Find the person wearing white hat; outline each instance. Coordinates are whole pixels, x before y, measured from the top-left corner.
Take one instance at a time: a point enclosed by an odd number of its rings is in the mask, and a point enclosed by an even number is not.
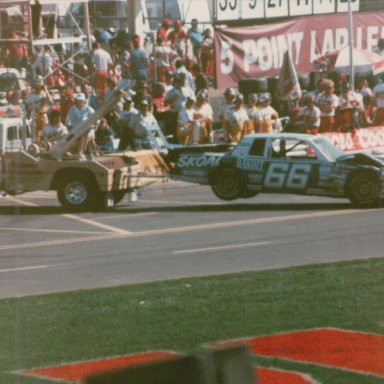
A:
[[[193,98],[188,97],[185,102],[184,107],[180,110],[178,114],[177,125],[177,136],[179,144],[185,145],[198,144],[200,137],[200,123],[196,120],[194,116],[195,112],[193,108],[195,102]]]
[[[244,135],[251,134],[255,132],[256,132],[255,127],[255,123],[258,119],[258,115],[259,109],[257,105],[258,101],[258,95],[255,93],[250,93],[247,99],[247,103],[245,107],[248,116],[248,120],[244,125]]]
[[[93,108],[86,104],[86,98],[84,93],[76,93],[75,96],[75,103],[70,109],[67,116],[66,120],[66,124],[69,130],[70,131],[76,127],[77,125],[86,120],[95,112]]]
[[[84,93],[76,93],[74,99],[75,103],[68,112],[66,119],[66,126],[68,127],[68,131],[75,129],[83,122],[90,118],[95,112],[93,108],[88,105],[86,101],[86,97]],[[95,131],[93,127],[88,133],[87,138],[79,143],[79,152],[87,151],[89,147],[96,153],[95,135]]]
[[[212,124],[213,118],[213,110],[211,106],[208,102],[208,95],[207,91],[200,91],[197,95],[197,99],[194,107],[195,113],[195,118],[199,121],[200,125],[200,138],[199,143],[202,144],[213,142]]]
[[[224,118],[226,123],[225,126],[227,130],[227,141],[231,143],[238,143],[243,135],[244,129],[244,125],[248,120],[248,115],[243,105],[244,100],[243,95],[240,94],[235,97],[234,101],[234,105],[230,108],[228,110]]]
[[[255,122],[255,130],[260,133],[273,133],[273,128],[274,122],[278,120],[279,116],[277,111],[270,105],[271,97],[269,93],[262,93],[259,97],[259,108],[258,115]]]
[[[135,149],[139,149],[143,148],[147,149],[151,149],[154,143],[153,143],[150,131],[153,128],[159,126],[156,119],[151,112],[151,105],[147,99],[143,99],[139,106],[139,113],[133,115],[129,124],[134,134],[134,145]]]
[[[224,92],[224,102],[222,103],[221,104],[217,114],[218,119],[223,122],[224,139],[227,141],[228,140],[227,133],[228,130],[226,126],[225,116],[228,110],[233,106],[233,102],[236,95],[235,89],[231,88],[226,88]]]

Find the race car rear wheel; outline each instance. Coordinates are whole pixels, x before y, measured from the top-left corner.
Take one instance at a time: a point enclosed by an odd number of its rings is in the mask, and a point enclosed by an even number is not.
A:
[[[58,198],[64,209],[71,211],[83,211],[95,209],[100,192],[96,183],[92,178],[87,175],[80,175],[78,176],[66,177],[60,181],[57,190]]]
[[[370,173],[366,173],[360,172],[353,176],[352,177],[348,184],[348,197],[353,204],[360,207],[367,207],[372,206],[378,203],[379,199],[379,190],[380,190],[378,178],[374,174]]]
[[[238,199],[241,195],[241,179],[239,173],[233,168],[228,167],[218,168],[212,179],[211,186],[213,193],[220,199],[228,201]]]

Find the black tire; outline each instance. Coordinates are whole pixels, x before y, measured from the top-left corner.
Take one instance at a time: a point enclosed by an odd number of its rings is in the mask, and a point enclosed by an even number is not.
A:
[[[238,81],[238,89],[241,94],[246,98],[248,97],[249,93],[258,93],[267,92],[269,91],[268,86],[268,82],[266,78],[259,78],[255,79],[242,79]]]
[[[68,211],[77,212],[90,210],[94,210],[98,202],[100,202],[99,196],[101,195],[98,186],[91,176],[87,175],[76,175],[63,178],[59,183],[57,190],[57,196],[63,208]]]
[[[380,188],[378,179],[376,175],[371,173],[366,173],[360,172],[355,175],[353,175],[348,183],[347,190],[347,195],[351,202],[355,205],[359,207],[370,207],[378,204],[379,200],[379,194]]]
[[[239,173],[233,168],[228,167],[224,167],[218,169],[212,177],[211,186],[213,193],[219,198],[223,200],[228,201],[234,200],[241,197],[241,179]]]

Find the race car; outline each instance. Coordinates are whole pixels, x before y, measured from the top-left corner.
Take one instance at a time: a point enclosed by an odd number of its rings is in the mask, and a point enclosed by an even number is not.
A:
[[[210,185],[214,194],[222,200],[230,200],[253,197],[262,192],[285,193],[348,198],[355,205],[362,207],[374,206],[384,199],[384,157],[375,156],[362,153],[345,154],[323,137],[303,134],[283,133],[273,134],[254,134],[246,136],[235,146],[216,146],[181,148],[171,149],[167,157],[170,167],[170,177],[174,179]]]

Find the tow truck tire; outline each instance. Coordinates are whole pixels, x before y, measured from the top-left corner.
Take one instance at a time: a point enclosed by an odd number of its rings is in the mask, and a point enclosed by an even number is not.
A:
[[[95,209],[100,193],[96,182],[88,175],[74,176],[66,177],[60,181],[57,191],[58,198],[62,206],[65,210],[77,212],[91,210]]]
[[[376,205],[379,201],[379,194],[380,188],[378,179],[376,175],[372,173],[367,173],[359,172],[351,177],[350,181],[348,183],[347,195],[353,205],[364,208],[365,207],[371,207]]]
[[[241,179],[239,174],[237,170],[233,168],[229,167],[223,167],[218,169],[212,177],[211,186],[213,193],[219,198],[223,200],[229,201],[234,200],[241,197]]]

